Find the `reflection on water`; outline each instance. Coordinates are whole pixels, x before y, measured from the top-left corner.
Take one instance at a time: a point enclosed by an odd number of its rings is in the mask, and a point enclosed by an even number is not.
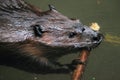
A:
[[[120,36],[114,36],[110,34],[107,33],[105,36],[105,41],[111,43],[115,45],[120,45]]]
[[[48,4],[54,4],[58,10],[59,11],[66,15],[66,16],[78,18],[82,21],[81,22],[87,25],[92,22],[97,22],[99,23],[101,27],[101,30],[105,35],[106,33],[107,35],[104,36],[107,38],[105,42],[104,42],[97,48],[91,52],[86,70],[84,75],[83,76],[83,80],[119,80],[120,78],[119,73],[120,75],[120,69],[119,71],[120,66],[120,62],[119,64],[120,58],[120,45],[112,45],[115,44],[120,44],[120,37],[115,37],[120,35],[120,26],[119,28],[120,21],[120,9],[119,11],[120,5],[119,6],[120,0],[73,0],[75,1],[71,0],[25,0],[28,1],[43,9],[44,10],[48,9]],[[25,72],[23,71],[8,67],[0,66],[0,80],[70,80],[70,75],[68,74],[53,74],[43,75]],[[74,59],[77,54],[73,54],[61,58],[59,61],[60,61],[63,63],[68,63],[70,60]],[[112,42],[112,44],[107,43],[109,42]],[[111,33],[110,34],[109,36],[107,33]],[[113,35],[115,36],[112,36]]]

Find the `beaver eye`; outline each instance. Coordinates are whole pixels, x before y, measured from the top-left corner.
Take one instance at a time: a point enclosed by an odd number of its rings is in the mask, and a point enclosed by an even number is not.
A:
[[[76,35],[78,34],[74,32],[70,32],[69,34],[69,38],[72,38]]]
[[[82,32],[86,31],[85,30],[84,26],[82,29]]]

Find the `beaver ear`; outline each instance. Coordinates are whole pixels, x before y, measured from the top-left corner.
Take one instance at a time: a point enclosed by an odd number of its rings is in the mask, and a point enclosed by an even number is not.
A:
[[[36,36],[41,37],[43,33],[41,26],[42,25],[34,25],[33,27],[32,25],[35,35]]]
[[[56,8],[52,5],[50,4],[48,5],[50,10],[53,11],[51,10],[56,10]]]

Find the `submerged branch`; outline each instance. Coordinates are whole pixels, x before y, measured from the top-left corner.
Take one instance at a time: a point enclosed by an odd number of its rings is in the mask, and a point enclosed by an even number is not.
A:
[[[78,64],[76,69],[74,71],[72,76],[72,80],[80,80],[85,69],[86,64]],[[87,50],[81,50],[83,51],[79,54],[81,54],[78,59],[81,59],[79,60],[83,63],[86,63],[89,55],[91,53]]]

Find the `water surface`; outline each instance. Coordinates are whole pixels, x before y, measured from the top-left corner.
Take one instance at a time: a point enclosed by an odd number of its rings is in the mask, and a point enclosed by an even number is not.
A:
[[[80,19],[83,24],[88,25],[92,22],[97,22],[101,27],[101,31],[105,34],[107,33],[112,35],[119,36],[120,36],[120,4],[120,0],[25,0],[39,7],[43,10],[47,10],[48,8],[47,4],[53,4],[60,12],[69,17],[76,18]],[[92,51],[90,56],[89,57],[88,66],[87,64],[86,70],[83,76],[83,80],[120,80],[120,69],[119,71],[120,65],[120,44],[114,44],[104,41],[99,47]],[[30,73],[13,68],[10,67],[0,66],[0,80],[70,80],[70,75],[68,74],[54,74],[42,75],[38,74]],[[61,58],[59,61],[61,61],[61,63],[67,63],[69,62],[77,56],[79,54],[71,54],[73,55],[68,55]]]

